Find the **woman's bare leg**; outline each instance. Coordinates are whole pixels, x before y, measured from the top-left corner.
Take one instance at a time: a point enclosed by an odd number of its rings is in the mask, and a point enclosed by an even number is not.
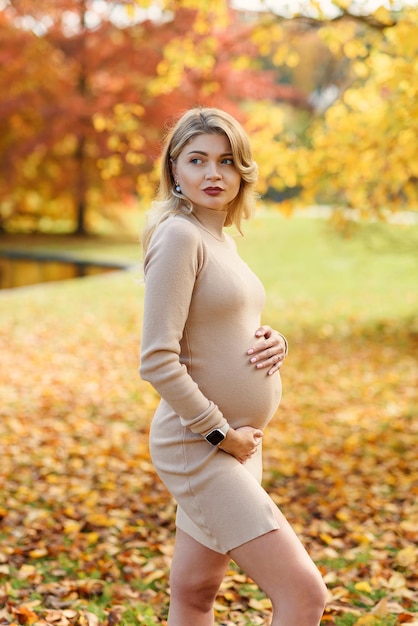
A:
[[[168,621],[168,626],[213,626],[214,622],[213,604],[230,560],[228,556],[213,551],[199,543],[181,530],[177,529],[175,546],[170,577],[171,594]]]
[[[280,529],[268,533],[242,545],[230,552],[230,556],[247,575],[252,578],[261,589],[265,592],[272,602],[273,608],[273,617],[271,626],[318,626],[324,609],[327,594],[325,585],[319,572],[303,546],[291,527],[279,510],[277,510]]]

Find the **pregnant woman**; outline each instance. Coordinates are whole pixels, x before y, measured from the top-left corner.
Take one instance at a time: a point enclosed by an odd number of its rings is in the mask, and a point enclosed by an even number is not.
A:
[[[185,112],[165,140],[159,195],[149,215],[143,238],[144,252],[145,296],[140,373],[162,397],[151,426],[150,445],[152,460],[160,477],[177,502],[176,539],[170,581],[171,593],[168,626],[209,626],[214,624],[213,603],[231,558],[262,588],[272,601],[274,626],[318,626],[323,611],[326,590],[319,572],[279,509],[261,486],[263,430],[277,410],[281,395],[280,367],[288,349],[283,336],[260,322],[265,296],[262,284],[239,256],[233,239],[222,229],[233,224],[240,230],[241,219],[249,217],[254,203],[257,172],[248,137],[235,118],[216,108],[198,108]]]

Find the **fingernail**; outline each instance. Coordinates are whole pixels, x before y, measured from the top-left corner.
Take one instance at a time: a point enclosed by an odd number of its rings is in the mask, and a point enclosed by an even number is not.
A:
[[[255,358],[257,357],[252,357],[250,360],[251,363],[255,363],[257,359]]]
[[[247,354],[253,354],[254,350],[251,348],[247,350]]]

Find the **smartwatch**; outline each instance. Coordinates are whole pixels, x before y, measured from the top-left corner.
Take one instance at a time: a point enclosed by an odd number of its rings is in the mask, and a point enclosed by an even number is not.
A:
[[[207,441],[214,446],[217,446],[224,440],[229,429],[229,424],[226,424],[225,426],[221,428],[217,428],[208,433],[205,437],[206,441]]]

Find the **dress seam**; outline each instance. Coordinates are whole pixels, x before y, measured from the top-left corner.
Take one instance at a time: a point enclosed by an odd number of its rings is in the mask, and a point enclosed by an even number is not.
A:
[[[203,521],[204,527],[209,535],[218,546],[222,549],[217,539],[213,534],[210,529],[205,518],[205,516],[199,504],[198,496],[196,494],[191,483],[190,476],[187,471],[188,463],[187,465],[186,431],[187,426],[183,428],[182,442],[183,464],[183,468],[184,474],[187,478],[188,489],[198,510]],[[184,330],[184,335],[189,354],[189,362],[190,374],[192,377],[193,365],[193,357],[191,348],[188,337],[187,324]]]
[[[187,481],[188,489],[193,499],[193,501],[203,521],[202,525],[198,525],[202,530],[205,529],[208,535],[221,550],[223,549],[218,540],[211,531],[208,525],[203,511],[200,506],[198,496],[195,492],[191,483],[190,477],[187,473],[187,468],[186,441],[185,437],[186,427],[183,427],[183,433],[182,444],[183,452],[184,472],[187,477]],[[185,510],[186,515],[190,517],[186,512]]]

